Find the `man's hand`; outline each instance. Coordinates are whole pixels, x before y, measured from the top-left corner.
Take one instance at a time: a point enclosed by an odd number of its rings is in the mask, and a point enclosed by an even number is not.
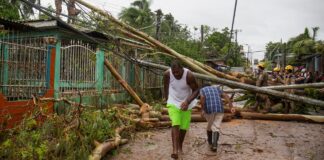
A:
[[[181,107],[180,105],[181,110],[185,111],[189,109],[188,108],[189,103],[187,101],[183,101],[185,102],[182,102]]]

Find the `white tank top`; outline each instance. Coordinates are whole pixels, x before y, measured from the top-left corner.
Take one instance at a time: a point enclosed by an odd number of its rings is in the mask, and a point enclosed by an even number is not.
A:
[[[183,102],[191,95],[192,91],[191,87],[187,84],[187,74],[189,70],[185,68],[182,76],[180,80],[176,79],[172,73],[171,69],[169,69],[170,78],[169,87],[169,93],[167,103],[175,105],[176,107],[180,109],[180,106],[182,102]]]

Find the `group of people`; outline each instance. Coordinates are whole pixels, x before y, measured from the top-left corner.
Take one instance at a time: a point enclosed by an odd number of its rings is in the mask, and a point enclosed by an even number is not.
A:
[[[279,67],[275,67],[270,75],[265,70],[265,63],[261,62],[256,66],[258,67],[258,71],[256,77],[256,86],[261,87],[271,85],[283,85],[300,84],[305,83],[324,82],[324,75],[322,74],[320,75],[317,71],[315,75],[314,77],[312,73],[313,72],[307,72],[305,68],[297,69],[291,65],[287,65],[284,69],[280,69]],[[268,96],[264,94],[256,94],[256,101],[255,105],[250,108],[255,111],[262,107],[261,112],[266,113],[271,111],[270,104],[271,104],[270,100]],[[285,113],[289,113],[293,112],[294,108],[295,105],[293,101],[287,100],[282,100],[283,104],[284,104],[284,108],[283,112]],[[285,89],[284,92],[287,92],[292,94],[294,93],[294,89]],[[268,84],[269,81],[272,84]]]
[[[185,68],[177,61],[172,61],[171,68],[166,71],[163,78],[164,84],[164,96],[167,102],[168,113],[172,123],[172,127],[171,132],[173,151],[171,155],[172,159],[178,159],[179,154],[183,154],[183,144],[186,134],[186,133],[190,126],[192,108],[195,106],[195,100],[198,96],[202,107],[201,114],[207,121],[206,133],[207,135],[207,140],[211,150],[213,151],[217,151],[217,145],[220,134],[220,125],[222,121],[224,115],[224,111],[222,99],[223,98],[228,102],[232,112],[234,113],[235,111],[228,95],[222,92],[220,88],[216,86],[212,86],[209,84],[205,84],[201,87],[199,87],[194,76],[190,70]]]
[[[293,75],[292,75],[295,80],[295,84],[312,83],[320,82],[324,82],[324,73],[319,73],[317,70],[314,75],[311,71],[307,71],[306,68],[300,67],[302,68],[294,68],[293,66],[289,65],[285,67],[287,67],[292,68],[290,69],[294,72]],[[275,67],[272,72],[271,77],[272,75],[272,81],[275,82],[274,85],[277,84],[283,84],[282,81],[284,79],[285,73],[283,70],[278,67]]]
[[[201,104],[201,115],[206,119],[207,123],[206,131],[207,137],[207,141],[212,151],[217,151],[217,145],[220,134],[220,127],[224,114],[223,99],[228,102],[231,112],[235,113],[231,100],[227,94],[223,93],[221,89],[217,86],[212,86],[209,84],[204,84],[200,87],[199,87],[193,74],[190,70],[183,67],[179,61],[172,61],[171,68],[165,71],[163,79],[164,85],[164,97],[166,98],[168,113],[172,123],[171,133],[173,150],[171,156],[174,159],[178,159],[179,154],[183,154],[183,144],[186,134],[186,133],[190,126],[192,108],[195,106],[195,102],[198,96]],[[258,65],[258,72],[256,78],[256,86],[261,87],[268,86],[268,83],[277,84],[289,85],[297,83],[322,82],[324,81],[324,75],[312,77],[311,73],[301,69],[300,72],[294,72],[294,66],[288,65],[284,68],[284,72],[278,67],[274,68],[272,74],[268,74],[265,70],[265,64],[261,62]],[[251,107],[254,110],[258,110],[260,105],[265,104],[261,111],[266,113],[271,111],[270,107],[271,103],[269,97],[264,94],[256,94],[256,101],[255,105]],[[289,100],[282,100],[284,107],[284,112],[287,113],[291,112],[294,108],[294,102]],[[285,89],[283,92],[294,93],[294,89]]]

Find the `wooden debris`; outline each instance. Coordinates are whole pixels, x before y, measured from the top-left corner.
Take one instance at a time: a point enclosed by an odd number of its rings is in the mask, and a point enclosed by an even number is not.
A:
[[[133,126],[123,126],[116,129],[115,130],[115,136],[114,141],[105,142],[101,143],[95,141],[94,143],[96,146],[96,147],[93,151],[91,155],[89,156],[89,160],[99,160],[109,151],[113,149],[122,144],[124,144],[128,142],[128,140],[126,139],[121,139],[120,133],[125,130],[130,129],[135,127]]]

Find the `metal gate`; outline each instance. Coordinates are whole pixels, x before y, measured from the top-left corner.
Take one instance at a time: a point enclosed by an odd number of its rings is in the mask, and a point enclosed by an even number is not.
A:
[[[44,37],[38,37],[22,35],[18,35],[20,33],[10,32],[7,34],[1,36],[0,41],[0,93],[5,96],[7,101],[17,101],[30,99],[33,95],[38,96],[42,96],[45,94],[48,87],[49,75],[49,60],[50,54],[48,45],[44,41]]]

